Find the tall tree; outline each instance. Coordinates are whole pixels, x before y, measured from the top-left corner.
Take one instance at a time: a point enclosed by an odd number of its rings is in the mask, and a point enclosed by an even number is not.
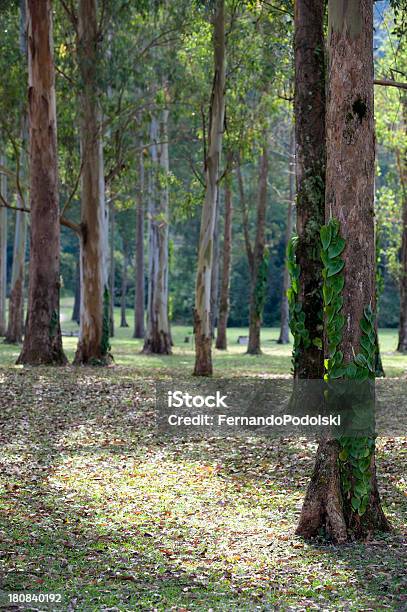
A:
[[[232,220],[233,212],[232,189],[232,178],[231,171],[228,171],[225,176],[225,193],[224,200],[225,204],[224,219],[223,254],[219,307],[219,316],[217,329],[216,348],[222,350],[227,350],[227,324],[229,308],[230,275],[231,269],[232,241]],[[232,162],[232,154],[229,152],[227,166],[230,167]]]
[[[22,351],[17,363],[34,365],[45,364],[61,365],[66,363],[66,358],[63,352],[59,312],[59,297],[60,283],[59,272],[60,234],[57,155],[55,83],[53,52],[52,12],[51,0],[45,0],[39,3],[35,0],[27,0],[29,97],[30,187],[31,229],[28,306],[26,326]]]
[[[145,178],[144,165],[144,152],[140,140],[139,164],[137,197],[136,218],[136,244],[135,267],[135,309],[134,334],[133,338],[143,338],[145,333],[144,324],[145,283],[144,276],[144,182]]]
[[[96,0],[79,0],[77,23],[77,51],[79,70],[81,80],[80,101],[80,132],[82,163],[81,190],[81,228],[80,237],[81,259],[81,309],[79,341],[75,357],[75,364],[97,363],[102,364],[109,362],[109,300],[107,262],[107,252],[108,248],[102,135],[102,117],[98,94],[99,90],[98,70],[100,65],[99,51],[101,36],[98,25],[97,4]]]
[[[401,187],[402,201],[402,241],[400,255],[401,262],[400,287],[400,309],[399,334],[397,350],[404,353],[407,352],[407,158],[407,153],[402,154],[397,150],[397,164]],[[407,134],[407,94],[404,93],[402,102],[403,106],[403,117],[405,134]]]
[[[7,278],[7,208],[1,205],[0,210],[0,336],[5,336],[6,332],[6,300]],[[3,198],[7,201],[7,176],[3,173],[1,176],[1,181],[0,186],[2,199]],[[0,164],[5,168],[5,157],[3,154],[0,158]]]
[[[218,188],[218,177],[224,125],[225,101],[225,13],[224,0],[218,0],[214,3],[213,24],[214,76],[209,116],[208,143],[208,150],[205,162],[205,196],[202,209],[195,294],[194,324],[195,342],[195,363],[194,374],[200,376],[209,376],[213,374],[212,355],[211,313],[210,308],[214,234]]]
[[[341,273],[335,286],[341,294],[335,302],[334,321],[326,319],[326,333],[329,349],[328,376],[354,377],[358,375],[374,377],[374,314],[376,297],[375,286],[374,187],[374,159],[375,155],[373,89],[373,0],[349,3],[338,0],[329,0],[329,56],[327,118],[326,225],[321,233],[326,267],[333,258],[325,280],[327,292],[327,279]],[[315,468],[303,507],[298,533],[307,536],[314,536],[323,528],[336,542],[343,542],[350,538],[362,538],[377,531],[386,531],[389,526],[381,508],[376,478],[374,439],[357,438],[336,440],[329,439],[321,443]]]
[[[295,148],[294,133],[292,129],[290,140],[289,176],[289,196],[287,204],[286,230],[285,233],[285,247],[287,248],[292,235],[293,217],[293,211],[295,195]],[[287,293],[289,288],[290,282],[288,266],[285,260],[283,275],[280,316],[280,332],[277,344],[289,344],[289,306]]]
[[[261,354],[260,334],[266,291],[268,271],[268,254],[265,241],[266,220],[268,181],[268,169],[269,165],[268,154],[268,145],[267,134],[264,132],[264,140],[262,147],[259,163],[258,198],[255,241],[253,248],[248,237],[248,229],[246,226],[244,231],[250,271],[250,295],[249,318],[249,336],[247,353],[254,355]],[[244,220],[245,227],[248,222]]]
[[[168,236],[169,194],[168,182],[169,166],[168,143],[168,120],[169,112],[167,108],[162,111],[161,122],[154,116],[151,122],[151,150],[153,166],[151,170],[151,186],[149,196],[149,267],[148,290],[147,325],[143,353],[171,354],[172,350],[168,313],[168,251],[169,245]]]
[[[123,248],[122,252],[123,256],[122,272],[121,287],[121,320],[120,327],[125,328],[129,327],[126,318],[127,294],[127,275],[129,252],[129,245],[126,239],[123,237]]]

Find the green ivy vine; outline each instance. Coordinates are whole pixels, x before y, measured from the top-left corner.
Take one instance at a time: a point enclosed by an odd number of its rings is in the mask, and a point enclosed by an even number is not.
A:
[[[298,236],[293,236],[290,240],[287,247],[287,264],[290,277],[290,287],[287,292],[287,296],[289,307],[289,325],[294,341],[292,355],[292,362],[294,371],[302,348],[307,349],[311,344],[310,335],[305,325],[305,314],[302,308],[302,303],[298,300],[299,286],[300,268],[296,260],[296,249],[298,242]],[[321,349],[322,347],[322,339],[321,341]]]
[[[360,351],[349,364],[345,365],[343,353],[339,350],[345,319],[341,313],[343,302],[344,275],[343,274],[344,262],[341,257],[346,245],[345,241],[340,235],[340,225],[338,220],[332,219],[329,223],[321,228],[320,233],[322,246],[321,257],[324,266],[323,273],[323,296],[329,357],[325,361],[325,380],[345,379],[363,381],[375,378],[375,361],[377,349],[375,327],[375,316],[370,306],[366,307],[360,324],[361,330]],[[353,511],[362,516],[366,511],[371,490],[370,473],[371,460],[375,445],[374,438],[369,436],[353,437],[340,436],[339,441],[341,448],[339,455],[341,474],[341,482],[343,490],[350,500]],[[354,410],[363,410],[363,405],[354,404]]]

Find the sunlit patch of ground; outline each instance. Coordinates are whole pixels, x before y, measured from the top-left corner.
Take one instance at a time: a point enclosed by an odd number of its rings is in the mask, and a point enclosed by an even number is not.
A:
[[[217,610],[315,610],[402,610],[405,605],[405,543],[407,506],[405,473],[406,439],[383,439],[379,443],[378,470],[385,509],[395,528],[394,533],[365,544],[350,545],[340,548],[320,543],[307,543],[293,535],[316,446],[303,440],[247,438],[176,441],[159,433],[154,424],[154,384],[151,370],[116,367],[103,369],[27,369],[5,368],[1,369],[0,420],[0,569],[3,591],[64,591],[64,609],[101,610],[112,608],[120,610],[156,609]]]

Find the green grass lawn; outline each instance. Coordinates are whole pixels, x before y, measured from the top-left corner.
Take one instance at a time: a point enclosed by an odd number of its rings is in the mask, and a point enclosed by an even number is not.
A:
[[[406,610],[406,551],[407,495],[405,475],[406,439],[380,439],[378,445],[378,474],[385,512],[395,528],[393,533],[363,543],[338,547],[317,541],[308,543],[293,535],[315,455],[315,444],[299,439],[234,438],[178,441],[159,432],[155,425],[154,381],[173,372],[191,374],[194,348],[182,341],[191,329],[174,326],[174,355],[170,357],[140,356],[141,343],[131,338],[132,329],[119,329],[112,343],[116,366],[105,368],[22,368],[13,366],[19,348],[0,344],[0,565],[0,590],[7,592],[63,592],[63,602],[59,609],[85,611],[114,610],[249,610]],[[244,356],[245,348],[236,344],[236,338],[246,330],[230,329],[230,350],[225,354],[215,351],[215,368],[218,375],[288,375],[290,368],[290,348],[275,344],[277,329],[266,329],[263,334],[264,356]],[[380,332],[386,373],[402,376],[407,368],[407,358],[393,353],[397,334],[391,329]],[[77,329],[68,319],[72,305],[63,300],[63,330]],[[77,338],[64,338],[65,349],[72,358]]]

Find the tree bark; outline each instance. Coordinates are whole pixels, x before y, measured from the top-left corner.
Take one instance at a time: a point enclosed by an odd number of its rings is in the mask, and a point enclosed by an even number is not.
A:
[[[406,153],[403,157],[398,151],[397,156],[397,162],[402,194],[402,241],[400,254],[401,272],[399,287],[400,297],[400,307],[399,334],[397,350],[402,353],[407,353],[407,164]],[[404,127],[407,135],[407,93],[403,98],[403,111]]]
[[[285,239],[285,249],[286,249],[291,238],[293,222],[293,209],[295,197],[295,148],[294,131],[291,132],[289,174],[289,201],[287,207],[287,215]],[[289,308],[287,292],[290,285],[290,281],[288,267],[286,259],[285,260],[281,300],[280,333],[277,343],[280,344],[289,344]]]
[[[232,221],[233,211],[231,175],[229,171],[225,178],[225,211],[224,228],[223,251],[223,261],[221,283],[219,309],[219,316],[217,330],[216,348],[222,350],[227,350],[227,324],[229,308],[229,294],[231,266],[232,244]]]
[[[148,295],[147,328],[143,349],[143,353],[168,354],[172,353],[168,313],[168,231],[169,195],[167,181],[169,171],[168,140],[167,128],[169,111],[165,109],[162,114],[162,119],[159,126],[157,118],[153,117],[151,123],[151,153],[153,163],[150,194],[149,195],[149,272]],[[158,173],[160,167],[165,182],[164,186],[160,185]],[[162,144],[157,144],[160,139]]]
[[[106,217],[104,171],[102,137],[102,120],[98,97],[98,47],[101,35],[98,30],[97,7],[96,0],[79,0],[77,31],[77,54],[81,80],[80,107],[80,132],[82,163],[81,190],[82,201],[81,206],[81,311],[79,340],[74,362],[76,365],[85,364],[103,365],[111,360],[109,340],[109,299],[107,265],[108,237]]]
[[[135,305],[134,338],[144,338],[145,333],[144,324],[145,285],[144,276],[144,181],[145,177],[144,168],[144,152],[141,147],[140,141],[139,166],[138,189],[137,199],[136,218],[136,246],[135,269]]]
[[[327,113],[326,222],[335,217],[340,223],[340,232],[346,243],[342,257],[345,264],[342,314],[345,322],[339,347],[343,354],[344,365],[349,364],[360,351],[361,329],[360,325],[366,305],[375,308],[374,168],[375,143],[374,138],[373,77],[373,1],[367,0],[349,4],[333,0],[329,1],[329,71]],[[370,465],[370,491],[367,509],[362,516],[353,511],[348,495],[344,492],[339,471],[339,443],[331,440],[320,444],[315,468],[305,500],[297,533],[308,537],[316,535],[323,529],[335,541],[341,543],[349,539],[361,539],[375,532],[389,530],[389,525],[381,508],[377,485],[374,453]]]
[[[39,3],[34,0],[27,0],[28,46],[28,63],[29,85],[28,94],[30,157],[30,193],[31,227],[29,280],[28,311],[23,347],[17,363],[35,365],[45,364],[62,365],[67,361],[63,352],[59,313],[60,271],[60,232],[58,188],[55,81],[53,54],[52,11],[51,0],[45,0]]]
[[[268,162],[267,139],[263,146],[260,159],[259,176],[259,188],[256,227],[256,232],[251,271],[250,303],[249,312],[249,336],[247,354],[258,355],[262,353],[261,349],[260,336],[264,301],[262,293],[266,290],[261,285],[261,280],[259,276],[262,272],[262,266],[265,254],[265,233],[267,198]]]
[[[0,336],[5,336],[7,328],[6,323],[6,301],[7,279],[7,210],[4,206],[0,208]],[[7,201],[7,176],[2,173],[0,187],[3,198]],[[5,166],[6,164],[5,156],[1,155],[0,160],[1,165]]]
[[[129,327],[126,318],[126,309],[127,287],[127,277],[128,255],[128,246],[125,240],[123,243],[123,267],[122,272],[121,295],[121,322],[120,327],[125,328]]]
[[[79,258],[76,265],[75,284],[75,290],[74,303],[72,315],[71,320],[79,324],[80,322],[80,262]]]
[[[114,337],[115,330],[114,321],[115,293],[115,208],[113,200],[110,206],[110,213],[109,217],[110,225],[110,246],[109,269],[109,298],[110,296],[109,305],[109,333],[110,337]]]
[[[225,27],[224,0],[217,0],[214,10],[213,24],[214,28],[213,38],[214,56],[214,77],[211,102],[209,113],[208,153],[205,162],[205,197],[202,209],[196,280],[194,319],[195,347],[195,363],[194,374],[200,376],[209,376],[213,374],[212,357],[211,314],[210,309],[213,256],[214,231],[216,212],[219,168],[224,125],[225,103]]]
[[[219,297],[219,283],[220,263],[220,259],[219,255],[220,251],[220,235],[219,231],[220,211],[221,202],[220,201],[220,190],[218,187],[217,197],[214,232],[213,262],[211,280],[211,295],[210,306],[211,328],[211,333],[212,341],[215,337],[215,331],[218,321]]]
[[[297,228],[298,242],[296,250],[296,259],[300,269],[299,290],[299,297],[305,317],[305,326],[309,333],[311,341],[309,348],[302,348],[294,366],[294,373],[297,378],[323,378],[323,351],[311,342],[316,338],[321,338],[322,330],[320,315],[322,308],[322,265],[319,252],[320,248],[319,230],[324,221],[325,183],[325,70],[324,52],[325,44],[323,30],[325,0],[298,0],[295,4],[295,30],[294,41],[295,63],[295,96],[294,101],[295,123],[297,189]]]

